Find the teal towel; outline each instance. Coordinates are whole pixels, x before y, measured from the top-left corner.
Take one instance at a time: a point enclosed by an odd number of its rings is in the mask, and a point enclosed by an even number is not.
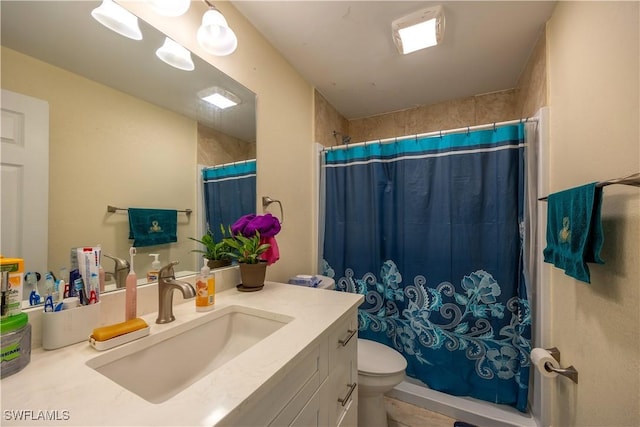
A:
[[[548,200],[547,225],[547,246],[543,251],[544,261],[564,270],[566,274],[586,283],[590,283],[590,274],[586,262],[605,264],[600,257],[600,253],[604,240],[601,219],[602,188],[597,188],[596,182],[549,195]]]
[[[177,242],[177,210],[148,209],[130,208],[128,209],[130,228],[129,239],[134,239],[133,246],[138,247],[142,247]]]

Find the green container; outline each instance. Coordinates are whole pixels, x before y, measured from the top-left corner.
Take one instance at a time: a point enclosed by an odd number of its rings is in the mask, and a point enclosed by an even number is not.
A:
[[[31,350],[31,326],[28,322],[28,316],[25,312],[5,318],[0,321],[0,378],[4,378],[22,370],[30,362]]]

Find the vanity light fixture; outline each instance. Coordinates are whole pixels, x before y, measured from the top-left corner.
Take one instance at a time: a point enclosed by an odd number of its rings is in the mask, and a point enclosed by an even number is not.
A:
[[[184,14],[189,9],[190,5],[190,0],[147,0],[152,9],[158,14],[163,16],[174,17],[180,16]]]
[[[434,46],[441,43],[444,31],[444,26],[445,20],[442,6],[434,6],[436,7],[425,8],[393,21],[392,25],[393,39],[400,53],[407,54],[425,48]]]
[[[230,92],[226,90],[219,87],[212,87],[200,91],[198,94],[199,98],[208,103],[211,104],[220,109],[224,109],[240,104],[241,100],[237,96]]]
[[[169,65],[170,65],[181,70],[190,71],[194,70],[195,67],[190,52],[182,46],[168,37],[166,37],[164,43],[156,52],[156,56]]]
[[[143,37],[140,29],[138,25],[138,18],[121,6],[113,2],[113,0],[103,0],[102,4],[91,12],[92,17],[102,24],[116,33],[134,40],[141,40]]]
[[[237,38],[235,34],[228,24],[222,13],[215,8],[208,0],[204,0],[210,9],[205,12],[202,19],[202,23],[197,32],[197,39],[200,46],[207,52],[217,56],[225,56],[234,52],[237,47]]]

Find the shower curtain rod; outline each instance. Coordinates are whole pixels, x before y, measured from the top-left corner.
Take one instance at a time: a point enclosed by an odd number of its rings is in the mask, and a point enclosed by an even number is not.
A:
[[[239,164],[245,164],[249,162],[256,161],[256,159],[246,159],[248,160],[244,160],[226,163],[218,165],[208,166],[204,167],[204,169],[213,169],[227,167],[231,166],[235,166]]]
[[[505,126],[526,122],[537,122],[539,118],[536,117],[521,119],[501,122],[496,122],[487,124],[471,126],[461,128],[446,130],[435,131],[431,132],[405,136],[380,139],[350,144],[345,144],[338,146],[324,147],[322,151],[330,151],[335,149],[339,149],[379,143],[380,144],[396,142],[399,140],[414,138],[421,138],[435,136],[440,136],[448,134],[467,132],[478,130],[495,128]]]

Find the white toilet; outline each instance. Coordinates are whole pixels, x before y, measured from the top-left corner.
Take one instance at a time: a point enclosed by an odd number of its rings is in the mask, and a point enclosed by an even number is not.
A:
[[[383,395],[404,380],[407,363],[405,358],[398,352],[390,347],[374,341],[358,338],[358,425],[362,427],[387,427],[387,415],[384,406]],[[324,289],[335,289],[335,283],[333,279],[323,276],[316,276],[322,279],[318,287]]]

